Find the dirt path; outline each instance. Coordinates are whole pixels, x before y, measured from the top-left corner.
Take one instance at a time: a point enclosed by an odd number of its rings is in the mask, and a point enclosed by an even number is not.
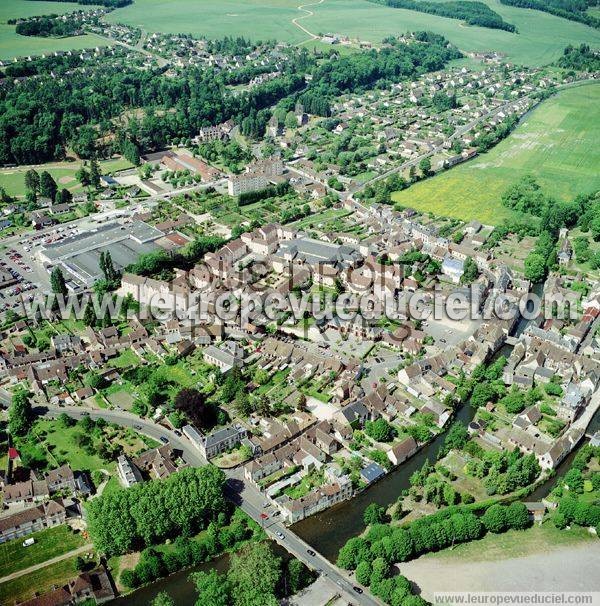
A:
[[[427,557],[400,565],[400,572],[420,587],[424,598],[432,602],[434,593],[448,591],[600,591],[600,540],[580,543],[582,544],[526,556],[490,561],[466,561]]]
[[[45,561],[15,572],[4,577],[0,578],[0,584],[10,581],[48,566],[69,558],[83,554],[93,550],[93,544],[86,544],[76,549]]]
[[[292,23],[302,31],[310,36],[310,38],[299,43],[295,46],[299,46],[309,41],[318,39],[319,37],[300,24],[299,21],[307,18],[314,15],[314,12],[305,8],[305,7],[310,6],[314,6],[322,4],[325,0],[320,0],[317,2],[308,3],[298,6],[297,8],[305,13],[305,14],[299,17],[292,19]]]

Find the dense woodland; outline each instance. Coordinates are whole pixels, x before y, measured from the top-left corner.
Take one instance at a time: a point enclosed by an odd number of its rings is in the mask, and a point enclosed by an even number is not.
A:
[[[558,59],[557,64],[560,68],[570,69],[578,71],[595,72],[600,71],[600,52],[593,50],[586,44],[582,44],[578,47],[574,47],[570,45],[565,48],[562,56]]]
[[[580,22],[595,28],[600,27],[600,19],[591,15],[586,12],[588,8],[598,5],[598,0],[499,0],[503,4],[523,8],[533,9],[542,11],[567,19]]]
[[[146,482],[135,485],[128,489],[117,490],[90,501],[87,505],[88,527],[96,548],[102,553],[113,555],[122,554],[132,549],[153,545],[175,536],[192,536],[208,526],[211,521],[216,520],[219,513],[225,510],[225,501],[223,496],[224,474],[213,465],[200,468],[186,468],[159,482]]]
[[[391,7],[413,10],[433,15],[463,20],[467,24],[512,32],[516,32],[516,27],[512,24],[505,22],[502,17],[483,2],[466,0],[450,0],[443,2],[437,2],[425,0],[370,0]]]
[[[120,8],[128,5],[133,3],[133,0],[49,0],[57,3],[70,2],[75,2],[80,5],[101,5],[110,8]],[[38,1],[36,0],[28,0],[31,1]]]
[[[195,135],[201,126],[216,124],[232,118],[240,125],[243,134],[252,137],[262,136],[271,114],[270,108],[281,101],[293,108],[299,99],[310,114],[329,115],[331,102],[341,94],[414,78],[423,73],[440,69],[449,61],[462,56],[443,37],[425,32],[415,34],[416,43],[402,44],[395,41],[379,52],[373,50],[338,59],[328,59],[317,66],[307,51],[290,60],[287,74],[258,86],[242,94],[234,95],[226,86],[221,75],[211,70],[192,68],[174,77],[166,77],[160,68],[141,70],[133,65],[93,66],[84,73],[78,70],[69,72],[69,77],[61,81],[40,70],[50,65],[38,62],[35,67],[39,77],[19,82],[7,82],[0,93],[0,164],[28,164],[63,159],[68,148],[82,158],[122,153],[132,162],[139,163],[139,153],[152,151]],[[144,117],[123,116],[126,112],[142,108]],[[307,84],[304,77],[306,71],[313,71],[313,79]],[[118,130],[115,120],[121,118]]]
[[[29,19],[17,23],[15,30],[17,34],[27,36],[50,37],[60,37],[71,36],[82,33],[79,22],[72,19],[64,20],[56,15],[49,15],[47,16],[42,16]]]

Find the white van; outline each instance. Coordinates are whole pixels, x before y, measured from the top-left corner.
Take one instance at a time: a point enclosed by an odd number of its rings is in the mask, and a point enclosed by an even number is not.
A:
[[[22,543],[22,544],[23,547],[27,547],[32,545],[35,543],[35,539],[31,537],[27,539]]]

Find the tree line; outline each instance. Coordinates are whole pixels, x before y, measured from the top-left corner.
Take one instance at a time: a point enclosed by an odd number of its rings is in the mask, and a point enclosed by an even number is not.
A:
[[[520,502],[515,502],[508,505],[492,504],[478,517],[470,508],[463,506],[450,507],[431,515],[423,517],[404,527],[396,527],[385,524],[373,524],[364,536],[351,538],[340,550],[337,561],[338,566],[347,570],[356,570],[357,581],[370,585],[372,592],[388,604],[406,606],[406,598],[400,599],[395,595],[396,589],[395,577],[384,583],[388,576],[381,571],[389,571],[394,564],[407,561],[429,552],[441,550],[456,544],[468,542],[479,539],[487,533],[503,533],[510,529],[523,530],[531,524],[526,506]]]
[[[556,16],[586,24],[591,27],[597,28],[600,27],[600,20],[587,12],[587,9],[597,5],[597,0],[499,0],[503,4],[522,8],[533,9],[549,13]]]
[[[391,7],[412,10],[438,16],[462,20],[470,25],[503,30],[510,32],[516,32],[516,27],[512,24],[508,23],[496,12],[483,2],[468,0],[451,0],[444,2],[434,2],[426,0],[369,0],[373,2]]]

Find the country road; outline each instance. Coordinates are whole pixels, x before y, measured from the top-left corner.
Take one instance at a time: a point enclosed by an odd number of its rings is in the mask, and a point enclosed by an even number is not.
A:
[[[319,36],[313,33],[299,23],[299,21],[305,19],[314,15],[314,12],[305,8],[305,7],[310,6],[314,6],[322,4],[325,0],[319,0],[318,2],[308,3],[297,6],[298,10],[302,11],[306,14],[292,19],[292,23],[301,30],[305,33],[310,36],[310,40],[305,40],[296,44],[297,47],[311,40],[315,40],[319,38]]]

